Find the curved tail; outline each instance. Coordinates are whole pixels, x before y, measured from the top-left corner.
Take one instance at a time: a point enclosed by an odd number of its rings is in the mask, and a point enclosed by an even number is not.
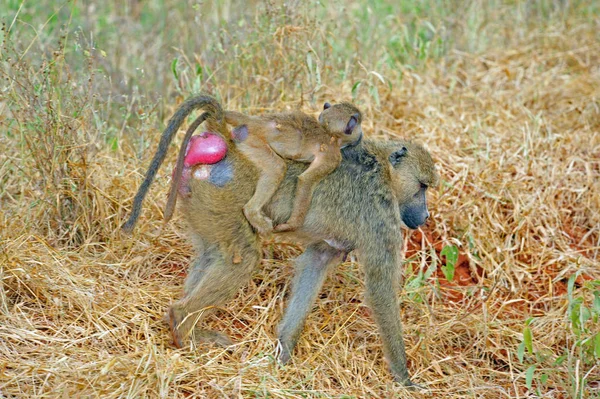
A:
[[[224,111],[224,119],[227,124],[234,126],[238,126],[246,124],[248,124],[251,119],[251,117],[235,111]]]
[[[169,145],[173,137],[185,120],[188,115],[196,109],[202,108],[206,108],[208,112],[203,113],[192,125],[186,134],[187,141],[198,125],[211,115],[219,124],[223,124],[224,116],[223,110],[221,106],[213,97],[206,95],[201,95],[189,99],[182,103],[170,120],[167,127],[161,137],[158,148],[146,173],[145,178],[134,197],[131,215],[123,225],[122,230],[128,233],[132,231],[140,215],[142,203],[149,190],[149,188],[166,156]],[[183,141],[182,148],[184,152],[188,142]]]
[[[184,163],[188,144],[193,134],[200,124],[210,117],[210,112],[205,112],[200,116],[189,126],[181,145],[172,179],[164,214],[164,225],[172,218],[174,212],[177,199],[177,195],[178,189],[181,183],[181,180],[184,167]]]

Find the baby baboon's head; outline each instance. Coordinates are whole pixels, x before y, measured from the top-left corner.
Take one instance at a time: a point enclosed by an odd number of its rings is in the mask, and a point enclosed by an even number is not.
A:
[[[319,122],[332,136],[342,139],[342,147],[357,144],[362,138],[363,133],[361,127],[362,115],[359,109],[350,103],[341,103],[332,105],[328,103],[324,103],[324,108],[319,117]]]

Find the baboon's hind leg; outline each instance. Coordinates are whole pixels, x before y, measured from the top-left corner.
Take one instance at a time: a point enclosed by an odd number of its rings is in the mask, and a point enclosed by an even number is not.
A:
[[[280,348],[279,359],[283,364],[288,361],[302,331],[307,316],[322,286],[328,271],[331,266],[339,264],[342,260],[344,253],[323,242],[309,246],[304,253],[296,259],[296,274],[292,289],[291,297],[279,326],[279,340]]]
[[[207,246],[196,260],[190,269],[190,273],[186,280],[184,298],[174,303],[169,309],[168,320],[174,343],[178,347],[182,347],[185,339],[193,332],[196,339],[223,344],[230,342],[224,334],[205,330],[199,330],[193,331],[195,325],[217,308],[233,298],[241,286],[249,280],[252,271],[260,259],[259,247],[255,242],[237,250],[241,253],[242,262],[233,264],[233,255],[224,251],[217,245]]]

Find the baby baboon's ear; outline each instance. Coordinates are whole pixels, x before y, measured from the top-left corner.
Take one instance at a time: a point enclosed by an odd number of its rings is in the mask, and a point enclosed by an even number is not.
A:
[[[331,107],[331,104],[327,102],[325,102],[324,105],[323,109],[325,110]]]
[[[348,135],[349,135],[352,133],[358,122],[358,114],[355,114],[351,116],[350,119],[347,124],[344,133]]]
[[[407,152],[407,148],[406,147],[402,147],[401,149],[392,153],[389,157],[390,162],[394,167],[398,164],[400,163],[401,159],[405,156]]]

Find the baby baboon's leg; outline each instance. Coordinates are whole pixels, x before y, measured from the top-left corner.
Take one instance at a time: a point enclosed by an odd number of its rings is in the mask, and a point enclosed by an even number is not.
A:
[[[243,209],[246,217],[250,223],[259,233],[263,235],[271,233],[273,228],[271,219],[264,215],[263,208],[271,199],[284,178],[287,166],[282,158],[281,158],[263,142],[257,143],[251,143],[251,137],[245,142],[237,146],[253,163],[259,171],[259,178],[257,182],[255,192]]]
[[[302,226],[311,202],[314,189],[321,180],[335,170],[339,165],[341,161],[341,155],[339,147],[331,146],[326,152],[319,152],[309,167],[301,174],[297,177],[297,186],[291,214],[286,223],[276,226],[275,231],[282,232],[295,230]]]
[[[324,242],[321,242],[308,247],[304,253],[296,259],[296,274],[292,289],[291,297],[279,326],[279,341],[280,347],[279,359],[283,364],[288,361],[304,326],[305,320],[316,298],[325,279],[329,268],[340,263],[343,257],[343,252],[333,248]]]
[[[185,296],[170,307],[168,318],[174,343],[178,347],[182,347],[183,341],[192,331],[195,325],[214,310],[235,296],[241,286],[249,280],[252,271],[260,260],[260,250],[257,242],[237,249],[241,254],[242,262],[233,264],[233,254],[222,251],[218,245],[207,246],[198,258],[194,262],[185,283]],[[209,341],[225,343],[226,340],[222,334],[213,332],[198,330],[200,340],[204,338]]]

